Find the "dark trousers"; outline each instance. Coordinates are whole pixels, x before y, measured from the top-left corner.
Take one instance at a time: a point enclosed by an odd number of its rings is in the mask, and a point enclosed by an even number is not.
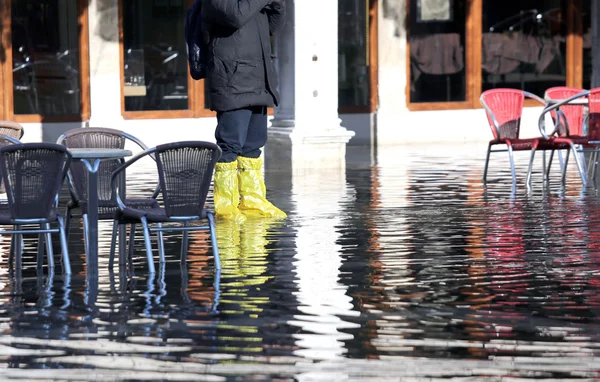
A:
[[[217,118],[218,124],[215,132],[215,136],[217,144],[222,150],[222,155],[218,162],[232,162],[237,160],[237,156],[256,158],[260,157],[261,153],[261,148],[267,143],[267,108],[262,105],[222,112],[217,112]]]

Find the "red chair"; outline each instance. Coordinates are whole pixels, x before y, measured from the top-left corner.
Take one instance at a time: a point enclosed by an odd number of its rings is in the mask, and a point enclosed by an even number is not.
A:
[[[557,127],[556,131],[559,137],[568,137],[576,141],[587,141],[587,137],[584,136],[585,112],[585,106],[584,102],[579,104],[567,104],[560,107],[560,109],[566,118],[567,126],[561,123],[557,123],[556,113],[553,111],[551,115]],[[580,98],[585,99],[585,90],[580,88],[564,87],[555,87],[547,89],[545,93],[546,100],[563,100],[581,94]]]
[[[588,129],[587,133],[588,141],[588,145],[594,146],[592,158],[593,162],[593,168],[592,177],[595,181],[597,172],[598,160],[598,156],[600,147],[600,88],[594,88],[589,91],[588,96]]]
[[[566,87],[555,87],[546,90],[546,100],[561,100],[558,102],[553,102],[545,108],[541,115],[539,120],[540,130],[543,130],[545,122],[544,117],[549,111],[555,125],[555,132],[554,142],[558,145],[564,145],[568,149],[564,164],[562,166],[562,183],[565,183],[567,165],[570,151],[572,151],[576,161],[584,186],[588,185],[585,173],[584,164],[580,159],[578,154],[585,151],[596,151],[596,145],[590,144],[590,137],[586,129],[585,107],[588,102],[587,97],[589,92],[583,89]],[[554,148],[551,153],[549,163],[546,171],[547,177],[549,174],[554,152]]]
[[[531,155],[527,177],[527,186],[530,187],[530,181],[533,161],[536,150],[551,150],[559,148],[550,136],[541,130],[542,136],[534,138],[520,138],[520,123],[525,97],[533,99],[545,106],[545,101],[539,97],[531,93],[516,89],[499,88],[485,91],[480,97],[480,101],[485,110],[494,139],[489,142],[483,176],[484,184],[486,181],[490,155],[493,152],[504,152],[508,151],[512,175],[514,190],[516,183],[516,176],[513,153],[515,151],[531,151]],[[497,149],[491,149],[497,145],[505,145],[507,148]]]

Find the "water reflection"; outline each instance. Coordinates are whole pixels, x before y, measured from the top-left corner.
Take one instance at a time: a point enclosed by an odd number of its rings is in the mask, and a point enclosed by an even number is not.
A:
[[[81,225],[73,223],[70,240],[73,275],[65,280],[59,268],[36,271],[35,237],[26,237],[23,270],[18,275],[7,261],[10,240],[0,236],[0,241],[0,343],[0,378],[45,379],[75,378],[76,368],[87,367],[95,379],[198,380],[232,380],[236,377],[291,380],[381,380],[383,376],[398,378],[524,378],[532,376],[557,379],[598,378],[600,374],[597,358],[600,351],[600,205],[594,192],[582,193],[577,178],[564,190],[535,183],[531,194],[521,182],[512,196],[509,172],[484,188],[480,181],[484,150],[477,146],[417,147],[350,151],[346,172],[267,173],[269,198],[290,213],[285,223],[253,218],[242,224],[217,220],[222,271],[216,274],[208,235],[200,230],[189,235],[189,252],[181,257],[182,235],[165,234],[167,260],[154,277],[147,277],[143,242],[136,241],[132,267],[107,269],[110,226],[102,227],[100,266],[96,282],[87,279]],[[139,192],[152,191],[153,184],[143,170],[133,176],[146,180]]]

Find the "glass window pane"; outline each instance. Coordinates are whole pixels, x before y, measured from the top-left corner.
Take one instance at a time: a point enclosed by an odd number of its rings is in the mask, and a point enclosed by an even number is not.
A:
[[[77,1],[51,0],[13,0],[11,4],[11,30],[13,53],[13,80],[14,114],[40,114],[50,116],[80,114],[80,91],[78,17]]]
[[[591,0],[584,0],[582,9],[583,35],[583,89],[591,89],[592,67],[592,39],[591,16]]]
[[[465,19],[466,15],[465,0],[410,0],[409,36],[410,52],[410,103],[466,101],[465,48]]]
[[[184,36],[184,20],[187,7],[187,0],[123,0],[123,36],[124,58],[124,87],[125,111],[178,110],[188,110],[188,78],[186,50]]]
[[[482,63],[482,90],[501,87],[518,88],[542,96],[546,89],[555,86],[564,86],[566,82],[566,10],[567,0],[531,0],[509,1],[483,0]]]
[[[368,40],[368,19],[367,0],[344,0],[338,2],[339,19],[338,26],[339,69],[338,73],[339,83],[339,107],[368,107],[370,91],[369,83]]]

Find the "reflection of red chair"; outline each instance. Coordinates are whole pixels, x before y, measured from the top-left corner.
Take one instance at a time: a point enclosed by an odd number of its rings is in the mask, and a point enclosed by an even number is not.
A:
[[[522,214],[523,204],[490,203],[492,213],[486,224],[483,242],[488,263],[493,266],[493,272],[489,272],[490,278],[488,285],[493,306],[502,310],[521,305],[526,305],[527,302],[517,297],[523,295],[528,286],[528,280],[531,276],[526,259],[526,245],[524,237],[526,232],[524,219]],[[522,318],[521,312],[511,312]]]
[[[532,167],[534,156],[536,150],[552,150],[560,148],[566,148],[570,146],[563,144],[559,146],[541,129],[542,136],[534,138],[520,138],[520,129],[521,116],[525,98],[531,98],[545,105],[544,100],[531,93],[515,89],[500,88],[484,91],[479,99],[485,110],[494,139],[489,142],[483,176],[484,183],[486,182],[489,160],[491,152],[503,152],[508,151],[510,162],[514,189],[516,182],[516,175],[514,162],[513,151],[531,151],[531,155],[527,177],[527,186],[530,186]],[[505,145],[507,149],[491,149],[497,145]]]

